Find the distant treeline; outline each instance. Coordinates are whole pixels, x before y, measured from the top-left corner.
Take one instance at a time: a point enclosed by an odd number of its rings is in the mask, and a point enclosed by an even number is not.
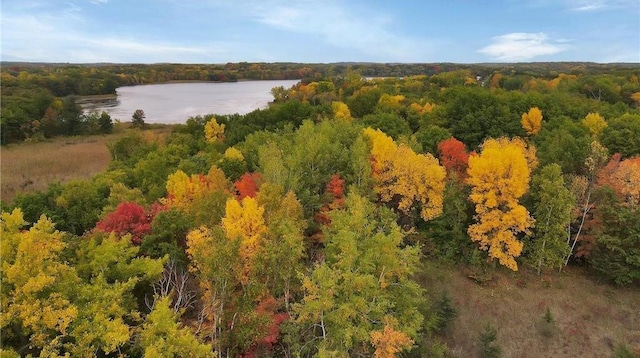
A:
[[[637,64],[552,63],[506,64],[464,64],[442,63],[420,64],[340,63],[326,64],[272,63],[184,64],[60,64],[3,62],[1,72],[2,128],[1,143],[5,144],[21,141],[28,138],[83,134],[74,123],[84,119],[73,117],[78,112],[72,100],[61,101],[71,107],[61,108],[56,99],[73,96],[114,94],[116,89],[121,86],[178,81],[198,81],[231,82],[241,80],[274,80],[299,79],[306,83],[334,78],[343,78],[353,73],[366,77],[403,77],[421,75],[430,76],[463,70],[482,79],[483,86],[489,84],[483,81],[499,73],[499,85],[506,90],[519,90],[532,78],[553,79],[562,74],[580,77],[584,85],[578,89],[588,95],[613,103],[620,101],[628,105],[634,102],[629,96],[638,90],[627,86],[614,78],[627,78],[639,69]],[[72,113],[72,118],[58,116],[64,112]],[[49,130],[41,130],[44,121],[49,121],[43,126]]]

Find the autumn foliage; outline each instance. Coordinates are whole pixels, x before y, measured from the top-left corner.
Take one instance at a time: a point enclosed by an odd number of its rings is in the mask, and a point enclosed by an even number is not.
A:
[[[103,219],[97,223],[96,228],[97,230],[109,233],[114,232],[120,236],[127,234],[131,234],[131,239],[134,244],[140,244],[143,237],[151,231],[151,223],[155,213],[149,212],[143,207],[134,202],[124,202],[119,204],[114,212],[110,213]]]
[[[395,358],[402,350],[411,348],[413,342],[409,336],[402,332],[396,330],[388,324],[385,325],[382,331],[372,331],[370,335],[372,345],[376,348],[374,354],[374,358]]]
[[[514,258],[520,256],[524,244],[516,238],[518,233],[528,233],[534,222],[527,209],[517,202],[529,189],[530,170],[527,158],[527,149],[525,143],[519,139],[500,138],[487,140],[483,143],[480,155],[470,157],[467,182],[472,186],[471,193],[469,197],[475,205],[476,215],[476,223],[471,225],[468,229],[468,233],[472,240],[479,243],[481,249],[487,250],[491,259],[498,259],[499,263],[515,271],[519,268]]]
[[[414,205],[419,204],[420,208],[420,216],[425,220],[433,219],[441,214],[443,201],[445,170],[431,154],[416,154],[412,149],[405,145],[397,145],[391,138],[379,130],[367,128],[363,132],[371,140],[372,146],[371,152],[374,177],[376,182],[375,189],[383,202],[397,202],[397,207],[400,212],[408,214]]]
[[[225,192],[229,192],[229,184],[223,172],[218,167],[213,166],[207,175],[197,174],[189,176],[181,170],[169,175],[166,186],[168,194],[164,202],[167,206],[184,210],[188,210],[192,204],[212,193],[218,191]]]
[[[262,182],[262,177],[260,173],[244,173],[237,182],[234,183],[234,186],[237,192],[237,199],[241,200],[247,197],[255,198],[258,191],[259,187]]]
[[[461,179],[465,178],[468,164],[469,155],[466,150],[466,146],[460,141],[453,137],[444,140],[438,144],[438,149],[442,166],[450,173],[456,173],[457,177]]]
[[[315,221],[323,225],[327,225],[331,221],[328,214],[330,211],[344,207],[344,181],[339,174],[334,174],[329,181],[326,186],[325,193],[328,199],[328,203],[323,206],[318,213],[314,216]]]
[[[543,118],[541,110],[537,107],[533,107],[526,113],[522,114],[521,123],[524,129],[528,135],[536,135],[540,132],[542,125],[542,120]]]
[[[222,220],[222,228],[228,239],[240,239],[240,254],[243,264],[243,277],[242,279],[245,283],[248,278],[248,273],[252,266],[252,262],[260,247],[265,234],[267,233],[267,229],[264,218],[264,208],[258,204],[254,198],[246,197],[240,201],[232,198],[227,201],[226,206],[226,212],[225,216]]]

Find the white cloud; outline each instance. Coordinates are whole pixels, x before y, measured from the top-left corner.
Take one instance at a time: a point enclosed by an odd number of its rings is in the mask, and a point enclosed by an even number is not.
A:
[[[85,19],[81,17],[81,13],[75,5],[62,10],[58,13],[34,13],[30,15],[1,14],[2,28],[2,60],[12,61],[59,62],[88,63],[95,62],[126,62],[130,63],[149,62],[208,62],[212,57],[227,52],[228,46],[223,43],[207,43],[197,47],[159,41],[120,36],[116,34],[92,34],[82,30]]]
[[[517,62],[530,60],[536,57],[555,54],[566,50],[567,46],[562,44],[558,41],[551,41],[545,33],[510,33],[503,35],[494,37],[492,44],[483,48],[478,51],[498,61],[511,62]],[[565,44],[568,40],[562,40]]]
[[[334,0],[318,2],[314,1],[277,1],[245,2],[244,11],[248,12],[255,21],[278,29],[312,36],[331,45],[342,48],[355,50],[354,56],[358,58],[367,57],[380,60],[425,62],[432,52],[433,45],[427,41],[415,39],[405,35],[397,34],[392,30],[394,19],[383,13],[374,11],[370,8],[354,7],[351,3]]]
[[[569,10],[579,12],[585,12],[600,11],[610,9],[633,8],[638,9],[640,5],[639,4],[638,0],[565,0],[566,5]]]

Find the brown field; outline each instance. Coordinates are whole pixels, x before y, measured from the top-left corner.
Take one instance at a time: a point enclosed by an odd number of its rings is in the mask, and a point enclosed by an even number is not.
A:
[[[57,138],[50,141],[34,143],[24,143],[0,148],[1,180],[1,187],[0,198],[6,203],[11,202],[16,195],[20,193],[43,190],[52,182],[65,182],[75,179],[87,179],[100,172],[105,170],[111,159],[107,146],[108,142],[114,140],[117,135],[95,136],[68,138]]]
[[[106,169],[111,159],[107,145],[123,136],[131,130],[122,125],[115,134],[73,137],[61,137],[41,142],[15,144],[0,148],[0,199],[5,203],[10,203],[17,194],[47,189],[48,183],[57,182],[63,183],[76,179],[88,179]],[[166,136],[170,130],[170,126],[153,126],[146,134],[150,135]]]
[[[614,357],[614,350],[623,344],[640,356],[640,292],[639,287],[624,289],[598,282],[580,268],[570,268],[565,272],[538,277],[524,267],[517,273],[506,272],[506,269],[497,269],[491,276],[491,280],[482,284],[469,278],[471,272],[467,268],[453,269],[430,263],[426,270],[425,286],[439,298],[443,291],[447,292],[458,311],[457,317],[441,338],[447,345],[453,357],[479,357],[479,334],[488,323],[498,330],[497,344],[501,347],[503,357]],[[555,322],[545,327],[542,322],[548,307]]]

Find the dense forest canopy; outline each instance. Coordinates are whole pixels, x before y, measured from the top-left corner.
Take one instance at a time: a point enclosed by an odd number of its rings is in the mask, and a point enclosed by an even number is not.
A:
[[[163,137],[141,127],[109,145],[113,160],[107,170],[90,180],[51,184],[46,191],[20,195],[2,210],[2,348],[19,355],[181,356],[255,357],[446,356],[447,350],[437,336],[455,316],[450,300],[431,301],[417,278],[423,260],[461,263],[489,270],[530,268],[553,275],[568,265],[583,265],[607,282],[626,287],[640,283],[640,66],[574,63],[499,65],[409,64],[237,64],[219,65],[11,65],[2,68],[2,118],[3,144],[30,138],[82,133],[91,121],[82,116],[71,95],[110,93],[118,86],[176,80],[302,79],[293,88],[275,88],[272,106],[243,115],[202,114],[174,127],[172,133]]]

